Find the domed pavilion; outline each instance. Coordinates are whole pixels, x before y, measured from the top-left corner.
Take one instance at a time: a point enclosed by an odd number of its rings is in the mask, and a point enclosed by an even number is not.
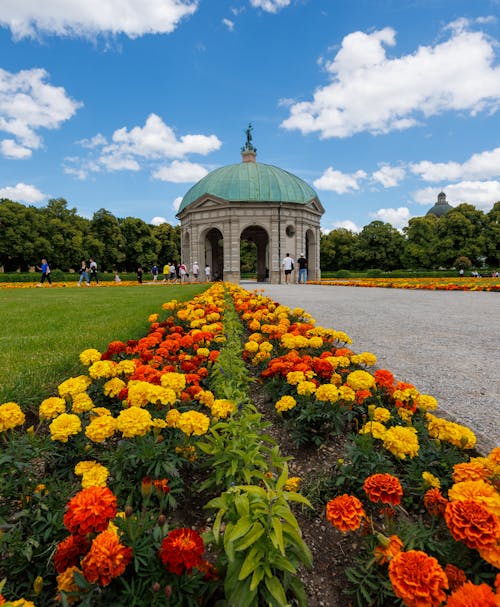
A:
[[[441,191],[438,195],[437,201],[431,209],[429,209],[426,215],[433,215],[439,218],[447,214],[453,207],[447,202],[445,193]]]
[[[240,282],[240,244],[243,239],[255,244],[257,281],[276,283],[282,282],[281,261],[288,252],[295,261],[303,253],[308,262],[308,280],[320,280],[320,219],[324,210],[315,191],[305,182],[296,176],[278,167],[256,162],[256,148],[252,145],[251,124],[246,131],[247,141],[241,151],[242,159],[241,163],[221,167],[211,172],[190,188],[181,202],[177,216],[181,224],[181,250],[182,260],[189,268],[196,261],[202,269],[207,263],[211,268],[213,278],[235,282]]]

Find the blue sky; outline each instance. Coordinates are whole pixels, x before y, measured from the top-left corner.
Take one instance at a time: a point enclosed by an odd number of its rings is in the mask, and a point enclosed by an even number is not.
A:
[[[0,196],[43,207],[49,198],[64,198],[85,217],[104,207],[118,217],[135,216],[152,223],[177,223],[175,216],[181,198],[193,184],[214,168],[239,162],[247,124],[251,122],[258,161],[286,169],[313,185],[325,209],[321,227],[327,231],[339,226],[358,230],[377,218],[402,228],[411,217],[424,215],[443,188],[451,205],[468,202],[487,212],[500,197],[500,0],[84,0],[0,0]]]

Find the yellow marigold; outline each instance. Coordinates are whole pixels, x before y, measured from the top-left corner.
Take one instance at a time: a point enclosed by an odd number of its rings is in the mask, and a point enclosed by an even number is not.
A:
[[[348,344],[352,344],[352,340],[345,332],[339,331],[332,331],[331,335],[334,340]]]
[[[111,360],[101,360],[94,363],[89,367],[88,371],[89,375],[92,379],[96,379],[111,378],[116,375],[116,363]]]
[[[6,603],[6,607],[36,607],[35,604],[31,601],[22,598],[14,601],[10,601]]]
[[[94,417],[85,430],[85,434],[92,442],[101,443],[113,436],[117,428],[117,424],[116,419],[108,415]]]
[[[339,400],[341,400],[348,403],[350,402],[354,402],[355,398],[355,391],[351,388],[349,386],[343,385],[338,387],[339,393]]]
[[[165,310],[174,310],[178,304],[178,300],[174,299],[167,302],[163,303],[161,307]]]
[[[429,435],[433,438],[448,442],[462,449],[472,449],[476,443],[476,438],[473,432],[468,428],[454,422],[439,418],[427,412],[426,417],[428,424]]]
[[[289,477],[285,483],[284,488],[286,491],[297,492],[299,489],[300,484],[301,480],[301,477]]]
[[[455,483],[468,480],[486,480],[492,473],[492,465],[488,458],[482,457],[476,457],[474,458],[470,458],[469,462],[465,462],[454,465],[452,477]]]
[[[148,317],[148,322],[153,323],[154,323],[158,320],[159,316],[157,313],[153,313],[155,314],[150,314]]]
[[[393,394],[394,399],[401,401],[406,403],[413,402],[419,397],[419,391],[414,388],[406,388],[402,390],[395,390]]]
[[[264,361],[270,358],[271,358],[271,354],[267,352],[263,351],[259,351],[253,358],[251,363],[255,366],[256,366],[260,364]]]
[[[57,583],[57,587],[59,592],[70,593],[77,593],[82,591],[78,585],[74,580],[74,573],[77,572],[82,575],[82,571],[76,566],[70,566],[64,571],[58,575],[56,579]],[[74,597],[66,596],[66,601],[70,604],[76,602],[80,600],[80,598],[75,596]]]
[[[104,407],[94,407],[90,412],[89,416],[91,420],[96,418],[97,417],[108,416],[112,416],[111,412],[108,408]]]
[[[431,488],[440,488],[441,484],[440,479],[431,473],[426,471],[425,470],[422,474],[423,484],[424,484],[424,488],[428,489]]]
[[[147,410],[133,406],[127,409],[123,409],[116,420],[117,429],[122,433],[123,437],[143,436],[148,432],[151,427],[152,421],[151,415]]]
[[[305,396],[309,396],[315,393],[316,389],[316,385],[314,382],[306,381],[302,381],[298,383],[297,388],[297,393],[300,395]]]
[[[94,363],[101,360],[101,353],[96,349],[87,349],[81,352],[79,358],[82,364],[86,366],[89,366]]]
[[[16,427],[23,424],[25,421],[25,416],[18,404],[12,402],[8,402],[0,405],[0,432],[15,428]]]
[[[354,390],[368,390],[375,385],[375,378],[369,373],[363,370],[357,370],[348,374],[346,381],[347,385]]]
[[[92,486],[105,487],[109,472],[106,467],[94,461],[83,461],[75,466],[75,474],[82,476],[82,488],[84,488]]]
[[[269,353],[273,350],[273,346],[269,341],[265,341],[259,344],[259,350],[260,352]]]
[[[127,398],[130,405],[136,407],[143,407],[149,403],[149,398],[151,385],[149,382],[138,380],[131,380],[128,384],[128,396]]]
[[[468,480],[456,483],[448,490],[448,498],[452,501],[472,499],[480,502],[500,519],[500,495],[494,486],[480,479],[476,480]]]
[[[208,390],[200,390],[194,397],[196,401],[197,400],[204,405],[210,408],[215,400],[214,396],[212,392]]]
[[[260,343],[264,340],[264,336],[260,333],[252,333],[248,338],[249,341],[254,341],[258,343]]]
[[[361,352],[363,353],[352,355],[351,358],[351,362],[354,364],[358,364],[362,365],[371,366],[375,365],[377,360],[376,356],[372,353],[368,352]]]
[[[49,427],[52,441],[60,441],[66,443],[70,436],[78,434],[82,428],[81,419],[75,414],[62,413],[52,421]]]
[[[210,354],[210,350],[208,348],[204,347],[197,348],[196,355],[207,359]]]
[[[65,399],[58,397],[50,397],[44,400],[43,400],[39,407],[39,415],[40,419],[52,419],[56,417],[62,413],[66,412],[66,403]]]
[[[136,364],[134,360],[123,360],[118,363],[117,364],[115,369],[116,375],[131,375],[135,370]]]
[[[412,411],[403,407],[401,407],[397,409],[397,413],[401,420],[407,423],[407,424],[411,424],[413,413]]]
[[[213,415],[217,417],[225,419],[235,411],[235,405],[233,401],[226,399],[215,399],[211,407],[212,416]]]
[[[333,357],[328,357],[324,360],[327,360],[332,366],[335,369],[339,367],[342,368],[346,368],[350,366],[350,358],[346,356],[331,356]]]
[[[278,412],[281,412],[289,410],[295,407],[297,403],[295,399],[292,396],[286,395],[282,397],[276,402],[275,407]]]
[[[87,376],[81,375],[82,376],[73,377],[66,380],[59,385],[58,388],[59,395],[64,398],[67,397],[72,397],[78,393],[85,392],[91,383],[91,379]]]
[[[176,392],[172,389],[167,387],[158,386],[150,383],[150,387],[148,391],[148,398],[149,402],[156,404],[168,405],[172,405],[176,402],[177,398]]]
[[[210,423],[209,417],[196,411],[193,410],[182,413],[177,423],[177,427],[185,434],[189,436],[193,434],[197,436],[205,434],[208,430]]]
[[[252,353],[256,353],[259,349],[259,344],[255,341],[249,341],[247,342],[246,342],[244,347],[245,351]]]
[[[436,409],[438,404],[436,399],[432,396],[425,394],[419,394],[416,400],[416,405],[419,410],[424,412]]]
[[[410,459],[414,457],[418,454],[419,446],[416,428],[410,427],[395,426],[388,429],[385,433],[383,439],[383,446],[394,455],[400,459],[405,459],[407,455]]]
[[[313,349],[323,348],[323,339],[319,336],[314,336],[309,338],[308,346]]]
[[[337,373],[333,373],[330,378],[330,383],[338,387],[339,386],[341,385],[343,380],[341,375]]]
[[[390,420],[391,416],[391,412],[387,408],[383,407],[373,407],[373,409],[369,409],[369,413],[371,416],[371,420],[383,423]]]
[[[361,434],[371,434],[375,438],[379,439],[383,439],[387,430],[387,429],[382,423],[374,421],[366,422],[359,432]]]
[[[334,403],[338,401],[339,397],[339,390],[335,385],[327,383],[328,384],[322,384],[318,386],[315,392],[315,398],[320,401]]]
[[[117,377],[114,377],[105,383],[103,387],[103,391],[105,395],[109,397],[114,398],[118,397],[119,393],[126,387],[126,383],[122,380]]]
[[[71,409],[73,413],[77,414],[86,412],[91,410],[94,408],[94,404],[92,400],[86,392],[82,392],[77,394],[72,397],[72,405]]]
[[[181,417],[181,413],[176,409],[174,408],[169,410],[167,414],[166,419],[167,426],[173,428],[177,428],[178,426],[177,425]]]
[[[180,373],[173,372],[164,373],[161,377],[161,385],[172,390],[179,396],[186,386],[186,378],[184,374]]]
[[[292,371],[288,373],[287,372],[286,380],[287,378],[287,383],[290,385],[296,385],[300,382],[305,380],[305,375],[303,371]]]
[[[500,447],[496,447],[489,453],[488,458],[491,461],[495,464],[500,464]]]
[[[166,421],[160,418],[153,418],[152,423],[152,428],[162,429],[166,427],[167,425]]]
[[[482,559],[498,569],[500,569],[500,542],[497,541],[497,543],[487,548],[479,549],[478,551]],[[499,594],[500,596],[500,589]]]

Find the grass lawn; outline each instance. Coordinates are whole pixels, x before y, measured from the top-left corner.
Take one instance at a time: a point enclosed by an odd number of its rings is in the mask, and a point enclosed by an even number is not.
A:
[[[56,288],[0,290],[0,403],[14,401],[24,409],[37,410],[42,399],[56,394],[57,385],[66,378],[87,372],[79,360],[79,353],[86,348],[95,348],[103,352],[110,341],[136,339],[145,335],[149,326],[147,319],[150,314],[161,312],[161,304],[172,299],[190,299],[207,288],[206,284],[177,286],[153,285],[71,289]]]

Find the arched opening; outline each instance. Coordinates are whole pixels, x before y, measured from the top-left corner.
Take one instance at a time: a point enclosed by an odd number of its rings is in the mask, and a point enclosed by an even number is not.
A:
[[[242,232],[240,238],[240,270],[243,274],[242,262],[254,266],[249,271],[255,274],[258,282],[265,282],[269,280],[269,237],[267,231],[261,227],[256,225],[252,225],[245,228]],[[243,261],[241,254],[242,250],[248,254]]]
[[[308,229],[305,236],[305,250],[304,252],[307,260],[308,270],[307,274],[309,280],[319,280],[320,276],[318,271],[319,265],[319,259],[317,243],[314,230]]]
[[[209,265],[211,269],[211,275],[213,280],[223,280],[224,256],[224,245],[222,232],[216,228],[212,228],[206,233],[204,251],[205,255],[205,264]]]

